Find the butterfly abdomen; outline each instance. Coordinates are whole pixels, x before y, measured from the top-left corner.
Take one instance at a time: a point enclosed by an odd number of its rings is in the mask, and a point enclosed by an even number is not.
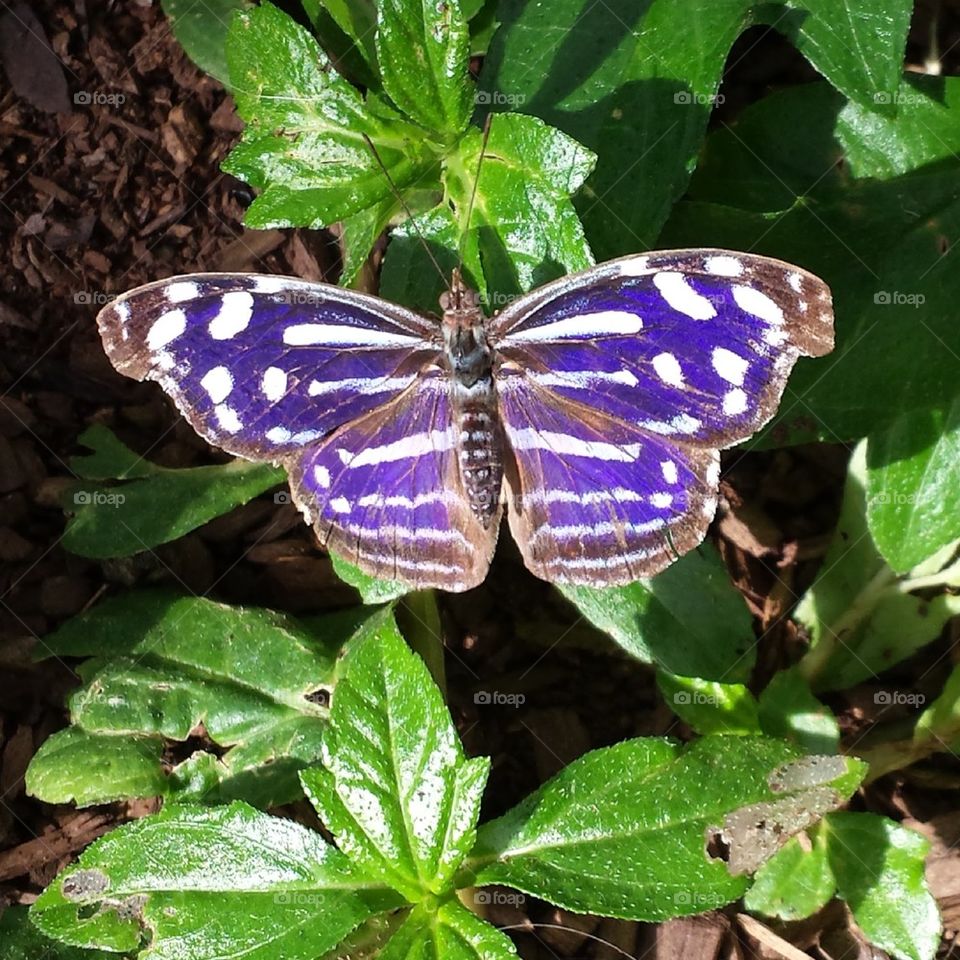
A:
[[[497,512],[503,473],[501,433],[492,376],[468,386],[455,379],[453,383],[453,397],[458,435],[457,452],[461,480],[472,512],[485,527],[489,526]]]

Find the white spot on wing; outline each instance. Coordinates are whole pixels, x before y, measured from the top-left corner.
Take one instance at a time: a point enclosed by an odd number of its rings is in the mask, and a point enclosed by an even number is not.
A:
[[[676,464],[671,461],[667,460],[661,462],[660,466],[663,478],[667,483],[674,484],[678,483],[678,472]]]
[[[716,316],[716,310],[710,300],[695,291],[690,285],[687,279],[683,274],[673,271],[661,271],[653,276],[653,283],[670,307],[696,320],[709,320]]]
[[[325,488],[329,487],[331,480],[330,474],[328,469],[320,465],[318,465],[313,468],[314,477],[319,486]]]
[[[745,285],[733,285],[732,292],[734,300],[741,309],[772,325],[781,325],[784,321],[784,315],[782,309],[769,297],[761,291]]]
[[[701,421],[687,414],[676,414],[670,421],[656,421],[650,420],[637,422],[639,427],[652,433],[668,436],[680,433],[689,434],[695,433],[702,426]]]
[[[427,454],[451,449],[455,445],[456,435],[452,429],[446,429],[417,434],[379,446],[368,447],[355,454],[342,449],[337,451],[342,462],[352,468],[419,457]]]
[[[277,444],[284,443],[291,439],[291,432],[286,428],[279,426],[266,430],[265,437],[269,442]]]
[[[639,332],[643,325],[642,319],[630,311],[608,310],[568,317],[538,326],[510,332],[507,339],[515,341],[538,341],[575,338],[588,339],[607,336],[628,335]]]
[[[329,501],[329,506],[334,512],[341,513],[349,513],[351,509],[351,506],[348,500],[342,496],[334,498]]]
[[[395,332],[341,324],[306,323],[291,325],[284,330],[283,342],[291,346],[305,346],[312,345],[354,347],[367,346],[390,347],[408,346],[420,341],[416,336]]]
[[[323,381],[313,380],[308,384],[308,395],[315,396],[343,390],[357,393],[372,394],[402,389],[411,383],[415,376],[411,375],[404,377],[385,377],[351,378],[340,380]]]
[[[604,371],[565,371],[543,372],[531,370],[526,373],[529,379],[541,386],[552,386],[583,389],[604,383],[617,383],[632,387],[636,386],[640,382],[630,370]]]
[[[182,309],[175,309],[164,313],[153,323],[146,337],[146,345],[151,350],[158,350],[170,343],[182,334],[186,328],[186,315]]]
[[[649,499],[651,504],[655,507],[663,509],[670,507],[673,500],[673,495],[665,492],[659,492],[651,495]]]
[[[245,291],[233,291],[222,295],[220,309],[217,315],[209,324],[209,333],[212,338],[218,340],[227,340],[232,338],[247,327],[251,319],[254,301],[252,295]]]
[[[738,258],[727,255],[714,255],[706,258],[704,262],[704,268],[708,274],[717,276],[734,277],[740,276],[743,272],[743,264]]]
[[[277,293],[288,289],[292,284],[284,278],[267,275],[259,275],[254,278],[252,288],[255,292],[267,294]]]
[[[213,368],[206,373],[200,382],[214,404],[219,404],[223,402],[233,389],[233,379],[227,367],[221,365]]]
[[[197,284],[192,281],[177,281],[170,284],[166,290],[167,300],[172,303],[180,303],[195,299],[200,296],[200,290]]]
[[[601,441],[585,440],[569,434],[525,428],[518,429],[506,426],[507,433],[512,446],[517,450],[534,449],[550,450],[556,453],[602,460],[631,462],[637,459],[641,450],[641,444],[618,445]]]
[[[268,400],[272,402],[278,402],[285,394],[287,389],[288,377],[286,372],[280,368],[272,366],[265,369],[262,379],[261,386],[263,393]]]
[[[746,392],[739,388],[734,388],[726,393],[723,400],[723,411],[725,415],[732,416],[739,415],[747,409],[748,400]]]
[[[717,374],[723,379],[736,386],[743,386],[745,373],[749,367],[749,361],[726,348],[718,347],[712,351],[712,364]]]
[[[638,276],[643,275],[649,272],[649,257],[645,256],[637,256],[624,261],[619,264],[619,272],[621,276]]]
[[[121,324],[126,323],[129,319],[131,315],[131,308],[129,302],[125,301],[121,301],[115,304],[115,312]]]
[[[793,272],[788,277],[788,282],[791,288],[797,293],[801,292],[802,282],[802,277],[799,273]]]
[[[221,428],[228,433],[235,433],[242,429],[242,424],[235,410],[225,404],[221,403],[214,407],[214,413]]]
[[[668,385],[676,387],[683,387],[684,379],[681,367],[675,356],[667,351],[653,357],[652,364],[659,378]]]

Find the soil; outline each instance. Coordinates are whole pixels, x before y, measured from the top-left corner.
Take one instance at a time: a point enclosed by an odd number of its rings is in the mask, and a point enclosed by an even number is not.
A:
[[[0,904],[28,904],[81,849],[117,824],[157,809],[153,799],[86,809],[44,804],[25,794],[23,773],[40,743],[67,723],[66,698],[78,682],[73,663],[43,657],[43,636],[80,611],[135,584],[167,582],[232,603],[259,604],[303,614],[357,602],[291,507],[264,496],[174,543],[125,561],[91,562],[60,548],[65,522],[60,502],[80,433],[93,422],[107,425],[135,450],[166,466],[186,466],[222,460],[181,421],[158,387],[119,377],[103,355],[93,318],[110,295],[164,276],[208,270],[247,270],[334,281],[339,263],[335,238],[327,232],[245,230],[242,220],[251,190],[218,168],[241,129],[228,94],[186,60],[157,5],[45,0],[32,4],[3,2],[0,17],[0,229],[4,238],[0,300],[0,868]],[[494,758],[484,819],[506,809],[571,760],[590,749],[637,735],[691,736],[658,698],[651,669],[625,658],[548,587],[527,573],[507,537],[482,588],[441,601],[451,707],[468,751]],[[823,445],[759,453],[732,452],[724,459],[723,506],[711,534],[754,617],[758,653],[755,687],[800,654],[806,641],[787,614],[814,576],[836,524],[848,449]],[[490,919],[510,929],[524,957],[685,957],[781,956],[866,957],[871,953],[843,908],[834,904],[804,923],[770,927],[731,909],[657,925],[576,916],[507,891],[487,908]],[[932,836],[929,880],[945,914],[947,950],[960,924],[960,818],[954,809],[960,763],[947,755],[879,780],[855,799],[855,806],[907,821]],[[726,117],[776,86],[813,78],[805,62],[772,30],[744,34],[730,57],[723,111]],[[832,697],[849,748],[872,730],[878,711],[866,686]],[[899,688],[913,684],[936,663],[949,663],[954,637],[952,632],[897,669]],[[932,3],[919,5],[911,36],[910,59],[923,62],[935,9]],[[960,28],[957,4],[942,4],[938,21],[940,49],[955,57]],[[518,694],[519,705],[478,706],[473,693],[488,688]]]

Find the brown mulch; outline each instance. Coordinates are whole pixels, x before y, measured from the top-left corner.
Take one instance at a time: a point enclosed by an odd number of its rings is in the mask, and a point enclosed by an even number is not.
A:
[[[249,270],[334,280],[338,255],[329,234],[305,231],[247,231],[241,222],[252,193],[218,168],[240,130],[227,94],[185,59],[156,4],[48,1],[1,5],[0,54],[5,72],[0,89],[0,227],[5,257],[0,295],[0,829],[0,904],[27,903],[86,845],[118,823],[153,811],[156,802],[140,801],[81,810],[43,804],[25,794],[23,774],[38,745],[66,723],[65,698],[77,682],[69,663],[34,660],[46,633],[103,597],[135,584],[177,579],[188,589],[230,602],[268,605],[304,614],[354,602],[292,508],[263,497],[179,540],[128,562],[96,562],[68,554],[59,545],[65,523],[59,500],[81,432],[93,422],[105,423],[137,451],[166,466],[190,466],[217,458],[176,416],[158,388],[118,377],[103,354],[93,318],[110,295],[171,274],[209,270]],[[689,735],[658,698],[649,669],[618,656],[606,639],[577,619],[551,588],[527,575],[511,543],[503,542],[490,578],[481,589],[443,601],[451,703],[469,753],[493,756],[493,772],[484,817],[497,815],[584,751],[634,735]],[[713,531],[732,576],[756,618],[759,684],[796,657],[805,642],[786,614],[812,579],[829,543],[838,510],[847,450],[820,446],[728,457],[724,475],[725,506]],[[834,904],[812,920],[775,929],[730,910],[657,925],[578,917],[507,891],[488,908],[488,917],[512,930],[525,956],[672,957],[701,960],[739,956],[868,955],[843,907]],[[929,874],[953,937],[960,914],[960,884],[955,839],[960,833],[951,805],[960,767],[943,758],[928,765],[926,782],[904,775],[876,782],[857,803],[911,823],[935,840]],[[781,39],[768,33],[729,85],[747,101],[775,83],[807,75]],[[833,701],[851,743],[871,728],[874,705],[853,691]],[[520,707],[477,707],[472,694],[495,681],[497,690],[523,694]]]

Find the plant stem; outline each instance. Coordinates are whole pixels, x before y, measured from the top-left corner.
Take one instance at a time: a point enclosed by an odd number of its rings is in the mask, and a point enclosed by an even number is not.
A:
[[[397,610],[398,621],[401,631],[413,650],[422,658],[445,699],[447,692],[444,659],[444,650],[440,617],[434,589],[411,592],[404,596]]]
[[[845,635],[852,635],[858,625],[870,615],[883,594],[897,579],[897,575],[885,565],[863,588],[844,613],[831,624],[823,624],[817,644],[797,663],[797,669],[811,687],[830,659]]]

